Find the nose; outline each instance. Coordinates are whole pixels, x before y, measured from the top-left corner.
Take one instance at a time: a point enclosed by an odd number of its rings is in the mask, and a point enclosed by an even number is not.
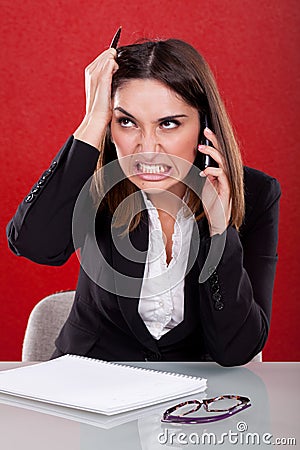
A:
[[[138,144],[139,150],[137,151],[144,153],[156,153],[160,151],[161,149],[160,143],[157,134],[153,131],[149,131],[147,132],[141,133],[139,139],[139,146]]]

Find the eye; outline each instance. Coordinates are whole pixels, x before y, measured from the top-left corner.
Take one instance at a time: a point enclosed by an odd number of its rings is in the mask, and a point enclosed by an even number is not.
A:
[[[117,121],[121,126],[125,128],[129,128],[136,125],[135,124],[131,119],[130,119],[126,117],[121,117],[117,119]]]
[[[165,129],[171,129],[176,128],[180,126],[180,122],[176,120],[166,120],[162,122],[161,122],[160,126]]]

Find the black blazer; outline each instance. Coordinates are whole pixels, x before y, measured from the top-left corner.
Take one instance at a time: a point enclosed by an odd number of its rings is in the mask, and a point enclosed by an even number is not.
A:
[[[102,211],[96,218],[96,239],[103,261],[92,265],[99,278],[86,269],[90,259],[85,257],[90,252],[91,230],[85,229],[78,241],[81,245],[85,271],[81,266],[73,308],[56,342],[57,351],[54,356],[71,353],[109,360],[135,361],[142,360],[197,361],[213,360],[225,366],[245,364],[262,349],[267,339],[271,314],[272,296],[277,258],[278,222],[280,187],[277,180],[257,170],[245,167],[244,176],[246,207],[245,218],[239,232],[230,225],[223,236],[209,237],[206,219],[200,220],[195,228],[201,238],[199,248],[193,251],[193,237],[190,252],[192,264],[185,278],[185,310],[183,322],[157,340],[152,337],[138,313],[138,299],[142,281],[148,242],[147,212],[143,216],[141,223],[130,235],[131,244],[140,251],[143,256],[139,262],[129,259],[118,251],[118,242],[113,242],[111,235],[111,215]],[[72,235],[72,215],[78,194],[95,169],[99,153],[97,149],[71,136],[20,205],[7,227],[8,242],[12,251],[19,256],[24,256],[40,264],[62,265],[75,250]],[[199,275],[205,264],[210,247],[222,241],[225,245],[219,265],[210,267],[210,276],[205,282],[199,283]],[[116,273],[120,273],[129,277],[123,286]]]

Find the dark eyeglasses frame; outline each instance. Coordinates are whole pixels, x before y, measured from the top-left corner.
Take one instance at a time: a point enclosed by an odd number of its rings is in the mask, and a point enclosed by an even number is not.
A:
[[[218,421],[227,418],[244,410],[251,406],[251,402],[250,398],[244,396],[234,395],[223,395],[212,398],[200,400],[189,400],[176,405],[172,407],[165,411],[161,420],[163,422],[170,423],[193,424],[206,423]],[[218,401],[223,399],[234,399],[239,401],[239,403],[229,408],[223,409],[209,409],[209,405],[214,402]],[[213,412],[223,412],[224,414],[202,417],[184,417],[191,413],[198,411],[202,406],[208,413]],[[172,413],[182,407],[187,405],[195,405],[192,409],[186,411],[179,415],[173,415]]]

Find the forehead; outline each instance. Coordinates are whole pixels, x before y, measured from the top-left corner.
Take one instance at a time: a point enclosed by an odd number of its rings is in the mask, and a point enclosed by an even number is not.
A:
[[[134,109],[141,110],[150,108],[154,111],[160,111],[163,109],[170,109],[170,112],[174,112],[175,108],[176,113],[183,112],[187,112],[195,109],[188,104],[182,97],[169,87],[157,80],[151,79],[133,79],[125,82],[116,90],[113,100],[113,108],[120,106],[130,112]]]

